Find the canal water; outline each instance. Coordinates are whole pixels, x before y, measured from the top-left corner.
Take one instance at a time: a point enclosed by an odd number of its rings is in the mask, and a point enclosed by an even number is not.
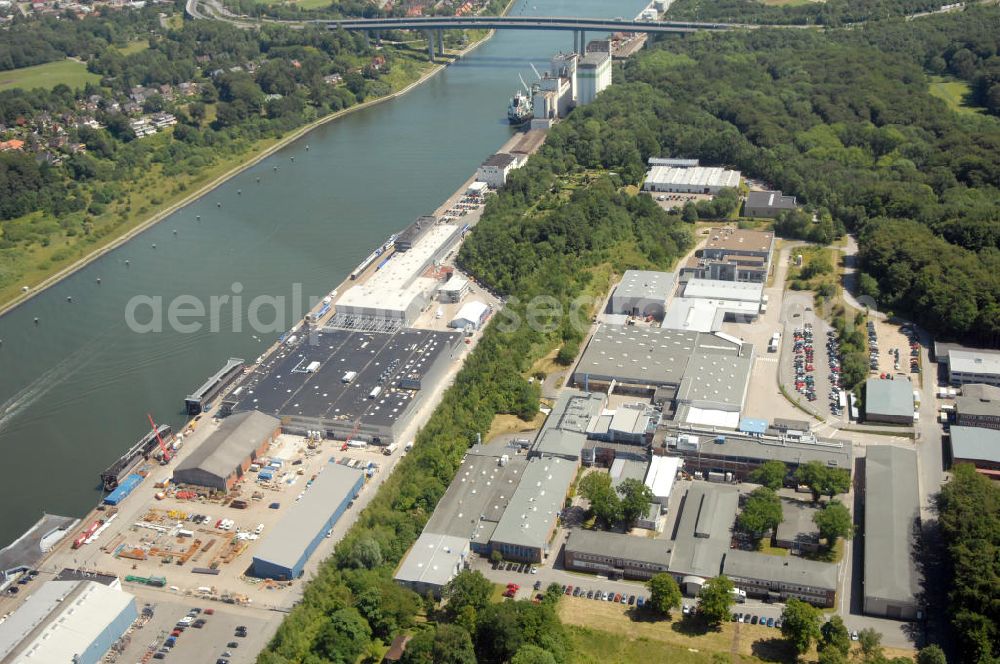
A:
[[[512,134],[505,117],[508,98],[519,85],[518,74],[531,81],[531,63],[543,71],[553,51],[573,49],[573,32],[500,31],[488,43],[403,97],[328,123],[239,175],[0,319],[0,450],[3,466],[0,488],[0,547],[11,541],[44,512],[81,516],[100,500],[98,474],[149,429],[147,414],[176,427],[184,423],[183,399],[232,356],[252,361],[309,307],[309,297],[322,298],[379,244],[418,216],[431,212]],[[634,16],[646,3],[642,0],[519,0],[511,14],[595,17]],[[184,318],[183,322],[202,322],[200,331],[176,331],[167,324],[168,305],[181,295],[210,305],[210,298],[237,294],[243,299],[234,327],[232,301],[218,300],[221,322],[215,332],[206,317]],[[286,298],[282,323],[260,333],[250,328],[249,313],[265,324],[274,319],[277,307],[264,303],[253,313],[248,306],[260,295]],[[125,321],[128,303],[136,304],[134,320],[154,325],[153,309],[163,311],[163,332],[137,332]],[[297,291],[302,293],[297,313],[291,299]]]

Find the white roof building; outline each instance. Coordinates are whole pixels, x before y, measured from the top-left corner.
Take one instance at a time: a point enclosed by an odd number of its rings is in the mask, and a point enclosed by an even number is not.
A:
[[[739,187],[741,178],[741,172],[717,167],[683,167],[660,165],[654,165],[648,171],[643,186],[643,191],[662,192],[716,194],[722,189]]]
[[[402,562],[394,578],[399,583],[410,588],[422,596],[429,591],[439,597],[443,588],[462,570],[469,553],[470,543],[468,538],[424,532],[420,536]]]
[[[455,318],[449,322],[449,327],[460,329],[465,329],[469,327],[476,329],[484,322],[490,311],[490,307],[484,303],[476,300],[470,300],[461,307]]]
[[[653,491],[654,502],[665,505],[668,501],[675,483],[678,470],[684,466],[683,461],[680,457],[664,456],[653,455],[645,479],[645,484]]]
[[[4,664],[97,664],[116,641],[121,638],[137,617],[134,596],[96,581],[76,580],[72,581],[48,581],[36,589],[0,626],[0,661]]]
[[[683,294],[685,298],[697,298],[715,300],[760,303],[763,295],[763,283],[694,278],[688,281]]]
[[[949,374],[952,383],[980,383],[989,385],[1000,386],[1000,353],[986,351],[960,350],[950,350],[949,355]]]
[[[352,286],[336,302],[336,315],[350,315],[381,320],[400,320],[406,325],[410,324],[429,301],[438,284],[437,280],[422,275],[458,236],[461,227],[454,224],[437,224],[426,232],[414,246],[406,251],[394,252],[385,265],[374,273],[363,283]]]

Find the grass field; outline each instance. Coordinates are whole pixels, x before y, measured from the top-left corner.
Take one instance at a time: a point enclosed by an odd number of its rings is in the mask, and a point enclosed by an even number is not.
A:
[[[574,664],[632,664],[645,661],[654,662],[668,662],[672,664],[714,664],[719,661],[730,662],[728,658],[720,660],[697,650],[676,646],[646,638],[624,638],[620,635],[586,628],[570,626],[566,629],[572,649],[568,661]]]
[[[0,91],[18,87],[26,89],[41,88],[52,88],[58,84],[65,84],[72,88],[81,87],[90,82],[97,83],[101,79],[98,75],[88,72],[85,64],[71,60],[63,60],[30,67],[4,71],[0,71]]]
[[[972,106],[967,103],[970,93],[970,86],[966,82],[945,77],[932,76],[929,91],[931,95],[943,100],[954,111],[960,113],[980,113],[983,109]]]

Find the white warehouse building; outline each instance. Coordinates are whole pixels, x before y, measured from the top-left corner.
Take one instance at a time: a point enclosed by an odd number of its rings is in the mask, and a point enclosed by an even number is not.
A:
[[[641,270],[626,270],[611,297],[611,313],[632,316],[652,316],[658,320],[663,318],[666,306],[672,295],[675,285],[674,273]]]
[[[124,635],[138,616],[134,596],[122,591],[119,583],[109,586],[90,580],[69,580],[65,581],[50,581],[43,584],[0,624],[0,662],[7,664],[55,664],[59,663],[98,664],[116,641]]]
[[[456,315],[456,317],[449,322],[449,327],[457,329],[479,329],[482,324],[487,320],[491,311],[490,307],[482,302],[474,300],[471,300],[463,305]]]
[[[739,187],[741,179],[741,172],[717,167],[682,167],[655,165],[648,170],[643,186],[644,191],[657,192],[703,194],[718,194],[722,189]]]

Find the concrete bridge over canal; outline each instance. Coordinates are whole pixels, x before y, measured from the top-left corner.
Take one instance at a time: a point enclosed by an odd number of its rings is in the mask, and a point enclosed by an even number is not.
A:
[[[645,21],[641,20],[557,17],[505,16],[447,16],[441,17],[321,19],[307,22],[291,20],[287,23],[301,26],[306,24],[323,25],[332,30],[342,29],[369,33],[377,39],[382,31],[395,30],[414,30],[426,32],[429,54],[433,61],[436,54],[443,52],[443,31],[452,29],[523,30],[570,31],[574,33],[574,51],[582,53],[586,48],[586,32],[625,32],[655,34],[685,34],[703,31],[722,31],[745,27],[758,27],[723,23],[672,21]],[[223,6],[221,0],[187,0],[186,9],[191,18],[223,20],[246,27],[250,27],[258,21],[233,14]],[[282,22],[272,19],[262,19],[266,22]]]

